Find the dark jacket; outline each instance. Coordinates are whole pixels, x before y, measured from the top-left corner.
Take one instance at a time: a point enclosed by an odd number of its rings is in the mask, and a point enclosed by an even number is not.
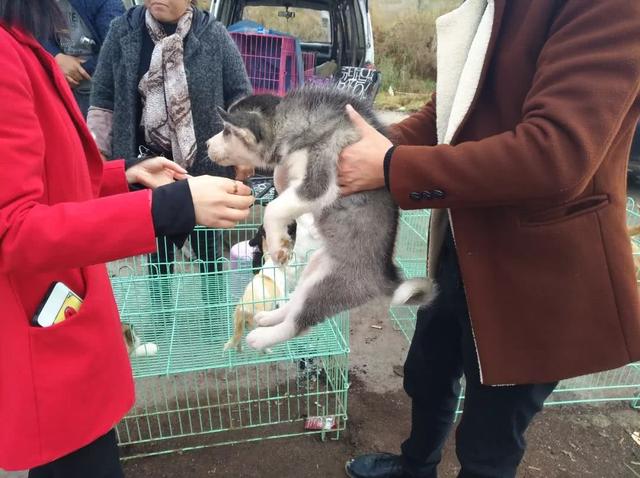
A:
[[[213,174],[231,176],[234,169],[217,166],[208,159],[205,141],[222,130],[222,123],[216,111],[216,105],[225,108],[239,98],[251,94],[252,90],[240,53],[223,25],[211,18],[207,12],[195,9],[191,31],[185,39],[184,59],[198,151],[190,174]],[[141,107],[138,90],[138,70],[141,59],[145,7],[136,7],[129,10],[126,15],[115,20],[104,44],[93,80],[91,107],[113,111],[111,150],[111,158],[124,158],[129,160],[137,156],[139,144],[137,138],[139,112]]]
[[[121,0],[68,0],[71,5],[76,11],[91,32],[94,40],[96,42],[95,51],[96,53],[83,64],[83,67],[91,76],[95,70],[101,45],[104,43],[111,23],[113,19],[124,14],[125,10]],[[55,57],[57,54],[62,53],[59,45],[55,39],[50,39],[42,42],[46,50]]]
[[[495,15],[478,82],[468,86],[469,104],[453,132],[451,145],[438,144],[438,115],[444,108],[448,96],[441,94],[442,82],[452,70],[438,66],[438,103],[430,103],[421,111],[390,130],[400,144],[391,157],[389,174],[391,193],[403,209],[433,208],[429,268],[433,273],[446,227],[445,207],[449,210],[477,348],[482,383],[491,384],[547,382],[618,367],[640,359],[640,307],[630,242],[625,222],[626,190],[626,164],[640,109],[640,2],[624,0],[544,0],[495,0]],[[456,52],[446,50],[445,62]],[[452,36],[464,33],[448,29]]]

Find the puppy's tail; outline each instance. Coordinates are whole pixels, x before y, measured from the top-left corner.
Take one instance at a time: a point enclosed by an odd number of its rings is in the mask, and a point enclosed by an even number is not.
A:
[[[436,284],[428,278],[414,278],[402,282],[395,290],[392,296],[391,303],[393,305],[427,305],[431,303],[437,295],[438,292]]]

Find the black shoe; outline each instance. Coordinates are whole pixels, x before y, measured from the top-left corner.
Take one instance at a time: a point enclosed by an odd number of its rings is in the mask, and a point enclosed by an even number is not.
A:
[[[401,456],[387,453],[379,453],[360,456],[347,462],[345,466],[346,475],[352,478],[407,478],[411,476],[405,473],[403,465],[403,460]]]

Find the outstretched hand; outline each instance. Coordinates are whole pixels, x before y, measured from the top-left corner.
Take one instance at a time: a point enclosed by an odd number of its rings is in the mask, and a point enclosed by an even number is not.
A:
[[[338,164],[338,184],[342,195],[347,195],[362,191],[382,188],[385,184],[384,177],[384,157],[388,149],[393,146],[390,140],[380,133],[349,105],[346,108],[348,116],[361,136],[359,141],[345,148],[341,153]]]
[[[140,162],[127,169],[126,174],[128,183],[133,184],[138,183],[152,189],[171,183],[177,180],[185,179],[189,177],[186,170],[174,162],[162,157],[153,157]]]

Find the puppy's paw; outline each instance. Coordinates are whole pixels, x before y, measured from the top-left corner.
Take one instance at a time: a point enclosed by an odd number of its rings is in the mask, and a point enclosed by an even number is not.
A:
[[[286,320],[277,325],[269,327],[260,327],[250,332],[247,338],[247,342],[251,348],[259,350],[265,350],[272,346],[286,341],[292,338],[296,335],[296,328],[292,321]]]
[[[275,264],[281,266],[287,265],[292,256],[293,250],[293,242],[288,235],[284,235],[272,241],[269,241],[269,244],[275,244],[276,247],[270,247],[270,255]]]
[[[269,349],[269,347],[275,344],[273,335],[273,329],[269,327],[260,327],[250,332],[247,336],[246,340],[248,345],[255,350],[264,351]]]
[[[276,309],[272,311],[266,311],[260,312],[255,315],[255,320],[256,324],[260,327],[266,327],[276,325],[280,323],[284,320],[284,314],[281,313],[279,309]]]

